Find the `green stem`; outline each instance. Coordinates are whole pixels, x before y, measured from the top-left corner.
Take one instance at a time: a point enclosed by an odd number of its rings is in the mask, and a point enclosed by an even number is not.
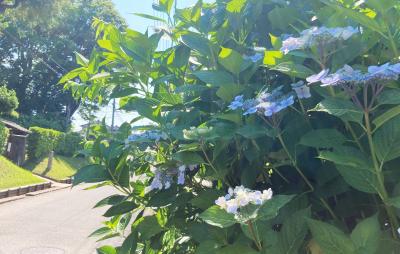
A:
[[[388,32],[390,44],[393,52],[395,54],[395,58],[397,58],[399,55],[397,47],[392,33],[388,27]]]
[[[292,165],[303,179],[310,189],[311,192],[315,191],[313,186],[307,178],[303,173],[299,167],[298,167],[296,162],[290,153],[281,135],[282,134],[278,134],[278,136],[277,136],[283,148],[290,160]]]
[[[384,177],[382,172],[382,168],[380,167],[376,156],[374,143],[373,142],[372,133],[369,115],[368,110],[364,111],[365,124],[368,140],[371,155],[373,162],[374,167],[379,186],[379,195],[383,202],[388,216],[391,224],[392,234],[395,239],[398,239],[398,235],[397,230],[399,227],[399,223],[396,215],[391,206],[387,204],[387,199],[388,201],[389,196],[385,187],[384,182]]]
[[[360,142],[359,139],[356,134],[354,130],[348,121],[344,121],[346,129],[348,129],[351,134],[352,137],[357,144],[361,151],[364,152],[365,152],[363,147]]]
[[[249,227],[250,232],[259,251],[263,250],[262,249],[262,246],[259,240],[258,239],[257,234],[255,232],[252,221],[250,220],[246,222]]]
[[[323,205],[327,210],[334,220],[339,221],[339,219],[338,218],[329,205],[323,198],[320,198],[320,200]]]

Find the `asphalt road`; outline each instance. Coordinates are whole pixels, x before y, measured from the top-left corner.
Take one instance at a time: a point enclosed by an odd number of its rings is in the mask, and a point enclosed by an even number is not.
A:
[[[113,193],[112,188],[103,188],[87,191],[82,189],[82,187],[77,187],[57,191],[33,197],[31,197],[0,205],[0,254],[91,254],[96,253],[95,248],[111,242],[96,243],[95,239],[89,239],[88,235],[101,226],[101,222],[104,221],[102,215],[106,208],[96,209],[92,209],[96,202],[104,198]],[[115,243],[118,240],[112,240],[111,244]]]

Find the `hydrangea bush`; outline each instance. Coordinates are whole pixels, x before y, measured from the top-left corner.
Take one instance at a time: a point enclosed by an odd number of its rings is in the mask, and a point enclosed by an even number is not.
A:
[[[96,138],[85,143],[85,152],[94,163],[81,169],[75,177],[75,184],[95,182],[94,189],[110,184],[120,192],[101,201],[96,206],[110,206],[104,216],[109,219],[94,235],[102,240],[114,237],[124,237],[122,246],[105,246],[98,249],[98,253],[184,253],[203,254],[246,253],[278,254],[397,253],[400,248],[399,233],[400,191],[400,148],[399,29],[400,5],[396,0],[342,1],[289,1],[219,0],[214,3],[199,2],[191,8],[175,9],[172,0],[161,0],[152,8],[164,13],[168,19],[139,14],[164,24],[153,32],[141,33],[132,29],[120,30],[112,24],[95,19],[93,26],[97,31],[98,47],[88,59],[78,54],[79,68],[65,75],[61,81],[77,98],[95,100],[118,98],[121,110],[137,112],[138,116],[115,132],[109,132],[105,124],[93,128]]]

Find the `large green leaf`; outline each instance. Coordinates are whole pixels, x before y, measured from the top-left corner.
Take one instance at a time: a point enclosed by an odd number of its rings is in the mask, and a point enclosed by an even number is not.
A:
[[[347,183],[354,188],[363,192],[370,193],[379,193],[379,182],[375,171],[371,168],[353,167],[341,165],[337,165],[336,167],[339,172]]]
[[[136,231],[134,231],[125,239],[121,247],[118,251],[118,254],[136,254],[137,244],[138,243],[137,241],[138,235]]]
[[[330,97],[325,99],[318,104],[316,106],[314,109],[310,110],[311,111],[325,112],[332,115],[336,116],[346,121],[351,121],[359,123],[361,123],[363,118],[363,112],[359,109],[353,104],[350,101],[338,98],[337,98]]]
[[[227,72],[223,71],[203,70],[205,71],[197,71],[192,74],[194,75],[202,81],[208,84],[210,84],[214,86],[223,86],[227,84],[233,84],[234,82],[233,76]]]
[[[340,146],[344,144],[346,140],[346,137],[341,133],[335,129],[316,129],[318,130],[313,130],[304,135],[301,139],[299,143],[300,144],[316,148],[330,148]]]
[[[385,104],[392,105],[396,105],[400,104],[400,90],[398,89],[386,89],[379,95],[378,99],[378,103],[383,105]]]
[[[148,240],[149,239],[155,235],[163,231],[163,228],[159,223],[156,217],[154,216],[150,216],[148,217],[144,217],[143,220],[140,221],[136,229],[140,234],[140,238],[144,240]]]
[[[133,210],[139,206],[132,201],[125,201],[123,202],[122,202],[113,206],[107,210],[103,216],[107,217],[111,217],[117,215],[121,215],[129,212]]]
[[[199,34],[197,33],[191,32],[185,33],[187,34],[182,35],[182,40],[184,44],[193,50],[197,51],[203,55],[207,56],[211,56],[212,54],[212,46],[208,40]]]
[[[216,254],[258,254],[261,253],[253,249],[249,246],[243,244],[237,243],[238,244],[229,245],[216,251]]]
[[[365,219],[359,223],[357,225],[351,234],[351,238],[357,249],[357,252],[361,254],[376,254],[379,246],[381,234],[380,226],[377,215],[376,215],[369,218]]]
[[[279,195],[275,196],[271,199],[265,202],[259,209],[257,219],[263,220],[267,220],[275,218],[278,214],[280,209],[290,202],[294,197],[294,195]]]
[[[392,108],[388,110],[384,113],[380,115],[376,118],[373,121],[373,123],[375,126],[374,132],[388,121],[393,118],[399,115],[400,113],[400,105],[397,106]]]
[[[225,86],[221,86],[217,91],[216,93],[218,97],[222,99],[226,102],[231,102],[233,98],[241,93],[244,89],[244,87],[239,85],[233,84],[226,84]]]
[[[97,249],[97,254],[117,254],[117,250],[114,247],[110,246],[103,246]]]
[[[335,147],[333,151],[321,151],[319,157],[321,159],[330,161],[338,165],[348,166],[353,167],[357,167],[366,168],[371,167],[372,164],[364,154],[357,149],[352,147],[346,146],[337,146],[339,147]]]
[[[224,210],[219,207],[214,205],[202,213],[199,217],[207,223],[211,225],[223,228],[226,228],[231,226],[237,223],[233,214],[228,213]]]
[[[111,179],[110,178],[109,172],[106,170],[105,166],[97,164],[91,164],[93,165],[89,165],[82,168],[74,175],[73,184],[77,185],[81,183],[96,183],[104,181]]]
[[[314,73],[311,69],[308,68],[303,65],[297,64],[293,62],[283,62],[278,64],[272,68],[270,69],[275,70],[284,73],[291,76],[305,79],[306,78]]]
[[[220,53],[218,57],[219,62],[225,69],[229,71],[235,75],[239,75],[241,71],[243,62],[243,57],[239,53],[232,49],[228,48],[222,48]]]
[[[317,242],[320,246],[324,254],[356,254],[356,249],[353,243],[348,236],[347,236],[341,231],[335,227],[329,224],[323,222],[310,219],[307,219],[307,223],[311,231],[312,235]]]
[[[240,13],[245,5],[246,5],[247,0],[232,0],[227,3],[226,8],[227,11],[233,13]]]
[[[373,138],[373,141],[375,145],[376,154],[378,158],[382,162],[389,161],[394,159],[400,157],[400,116],[398,116],[388,121],[381,127],[376,132]]]

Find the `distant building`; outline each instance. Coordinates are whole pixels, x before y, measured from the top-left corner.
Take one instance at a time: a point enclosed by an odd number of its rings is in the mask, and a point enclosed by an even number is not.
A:
[[[13,122],[5,120],[0,120],[0,122],[4,124],[10,131],[9,139],[8,140],[5,154],[7,158],[8,158],[14,162],[18,165],[22,165],[25,162],[26,158],[26,153],[27,139],[29,135],[31,132],[27,129]]]

